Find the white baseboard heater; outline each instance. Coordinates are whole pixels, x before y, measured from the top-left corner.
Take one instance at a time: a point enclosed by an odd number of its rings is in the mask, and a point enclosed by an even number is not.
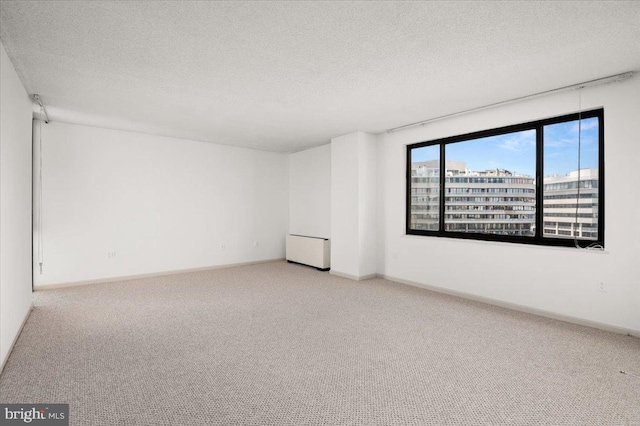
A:
[[[298,263],[311,266],[323,271],[328,271],[330,268],[330,239],[297,235],[288,235],[286,239],[286,259],[291,263]]]

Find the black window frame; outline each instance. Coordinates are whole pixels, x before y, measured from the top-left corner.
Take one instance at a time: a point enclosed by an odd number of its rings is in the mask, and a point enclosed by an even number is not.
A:
[[[406,205],[405,226],[407,235],[430,236],[452,238],[551,246],[575,247],[577,242],[578,247],[604,247],[605,203],[605,161],[604,138],[604,108],[599,108],[545,119],[458,135],[439,139],[410,144],[406,146]],[[535,223],[535,236],[500,235],[496,234],[467,232],[447,231],[445,227],[445,200],[446,196],[445,187],[446,169],[445,146],[449,144],[528,130],[536,130]],[[551,236],[544,236],[544,195],[543,191],[544,187],[544,126],[591,118],[598,117],[598,187],[598,223],[597,228],[598,236],[596,240],[580,238],[555,238]],[[412,150],[433,145],[439,145],[439,195],[439,215],[438,219],[439,227],[438,231],[414,229],[410,228],[411,218],[411,180]]]

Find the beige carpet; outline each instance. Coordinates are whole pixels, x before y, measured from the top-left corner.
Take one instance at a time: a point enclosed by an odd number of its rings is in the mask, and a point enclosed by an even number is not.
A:
[[[640,378],[619,373],[620,369],[640,374],[640,339],[624,336],[503,309],[377,279],[355,282],[299,265],[276,263],[36,292],[36,306],[0,378],[0,403],[70,403],[71,425],[600,425],[640,425]]]

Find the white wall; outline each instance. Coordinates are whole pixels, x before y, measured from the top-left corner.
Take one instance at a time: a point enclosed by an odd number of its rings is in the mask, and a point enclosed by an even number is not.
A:
[[[583,89],[581,106],[585,109],[604,107],[606,204],[605,209],[605,251],[580,251],[573,248],[559,248],[405,235],[405,168],[407,144],[572,113],[578,111],[578,91],[572,91],[543,97],[379,136],[380,150],[379,154],[381,211],[378,272],[392,278],[439,287],[445,290],[483,297],[502,302],[640,332],[640,187],[640,78],[636,77],[628,82]],[[595,290],[598,281],[603,281],[608,289],[604,294]]]
[[[35,284],[39,286],[266,260],[284,257],[284,243],[288,225],[288,159],[287,155],[142,134],[52,122],[42,126],[43,164],[43,274],[34,264]],[[116,258],[108,259],[106,253],[116,251]],[[37,231],[33,242],[37,253]]]
[[[354,277],[359,277],[359,235],[358,212],[359,188],[358,169],[357,132],[332,139],[331,148],[331,271]]]
[[[4,365],[11,347],[18,334],[31,306],[31,205],[31,160],[32,146],[31,137],[32,115],[32,104],[13,67],[3,47],[0,43],[0,278],[0,368]]]
[[[376,188],[377,172],[377,139],[374,135],[362,132],[355,132],[332,139],[331,148],[331,273],[361,279],[376,274],[377,224],[376,220],[377,192]]]
[[[359,142],[358,150],[360,159],[358,167],[358,177],[360,185],[358,205],[359,239],[359,260],[360,276],[369,276],[377,273],[377,266],[376,251],[378,239],[377,225],[377,152],[378,148],[377,143],[377,136],[367,133],[359,132]]]
[[[324,238],[329,238],[331,234],[331,144],[318,147],[289,155],[289,233]]]

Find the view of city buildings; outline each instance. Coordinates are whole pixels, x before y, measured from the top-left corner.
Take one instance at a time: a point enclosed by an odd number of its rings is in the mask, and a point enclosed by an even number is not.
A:
[[[466,169],[466,162],[446,161],[444,205],[445,214],[444,221],[446,231],[485,233],[502,235],[535,236],[536,185],[534,177],[500,169],[477,171]],[[596,239],[598,218],[598,169],[582,169],[580,173],[580,193],[578,199],[578,171],[572,172],[565,176],[544,177],[543,190],[544,206],[543,210],[544,224],[543,235],[551,237]],[[438,230],[440,194],[439,160],[412,162],[411,173],[411,203],[410,228],[417,230]]]
[[[598,226],[599,180],[598,169],[581,169],[578,177],[578,171],[573,171],[565,176],[544,177],[543,201],[544,205],[544,235],[548,236],[591,239],[597,239]],[[578,179],[579,181],[579,198],[577,198],[578,192]]]

